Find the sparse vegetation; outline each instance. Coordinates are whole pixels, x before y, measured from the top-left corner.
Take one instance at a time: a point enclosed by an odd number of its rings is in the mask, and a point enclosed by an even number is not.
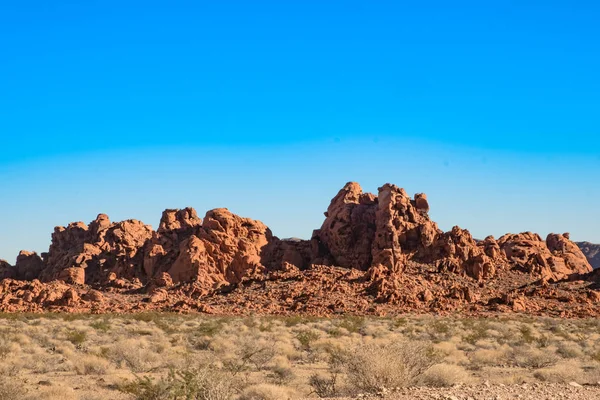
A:
[[[600,376],[600,335],[597,321],[511,318],[503,317],[485,319],[408,316],[393,319],[348,317],[337,319],[294,317],[285,318],[263,317],[215,317],[151,313],[135,315],[109,316],[54,314],[0,318],[0,399],[55,399],[58,392],[61,399],[126,400],[224,399],[325,398],[386,393],[402,386],[448,387],[457,384],[480,384],[484,382],[509,384],[541,382],[564,383],[596,383]]]

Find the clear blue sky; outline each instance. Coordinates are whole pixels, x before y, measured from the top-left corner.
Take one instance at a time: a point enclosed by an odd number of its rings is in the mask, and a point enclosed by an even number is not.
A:
[[[574,239],[600,242],[599,176],[600,160],[600,5],[593,1],[185,1],[22,1],[0,1],[0,257],[12,262],[20,249],[46,251],[53,227],[80,220],[88,222],[104,211],[114,220],[137,218],[156,227],[163,208],[194,206],[202,217],[207,209],[224,206],[239,214],[262,220],[280,237],[308,237],[321,224],[328,202],[347,181],[356,180],[371,192],[387,181],[429,195],[433,217],[445,231],[457,223],[478,237],[529,230],[545,233],[570,231]]]

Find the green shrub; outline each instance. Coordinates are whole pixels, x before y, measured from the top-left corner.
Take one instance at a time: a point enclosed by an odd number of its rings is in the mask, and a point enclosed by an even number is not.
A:
[[[81,345],[86,341],[87,335],[85,331],[72,330],[67,333],[67,340],[69,341],[76,346]]]

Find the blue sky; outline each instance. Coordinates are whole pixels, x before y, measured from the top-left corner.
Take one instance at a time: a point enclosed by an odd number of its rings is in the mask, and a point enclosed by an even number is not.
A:
[[[414,192],[428,193],[433,217],[445,231],[458,223],[478,237],[528,230],[542,233],[570,231],[574,239],[600,242],[598,173],[600,169],[600,5],[594,2],[512,1],[414,1],[297,1],[141,2],[127,1],[46,2],[26,1],[0,3],[0,257],[13,261],[20,248],[45,252],[54,226],[80,220],[88,222],[104,211],[114,220],[137,218],[156,227],[164,208],[194,206],[202,216],[207,209],[221,206],[267,223],[278,237],[308,237],[322,222],[329,201],[347,181],[356,180],[369,192],[388,181]]]

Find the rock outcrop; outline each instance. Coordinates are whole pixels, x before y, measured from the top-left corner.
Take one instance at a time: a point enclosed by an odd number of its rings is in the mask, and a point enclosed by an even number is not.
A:
[[[569,234],[549,234],[545,242],[538,234],[528,232],[518,234],[507,234],[498,240],[500,247],[512,265],[534,275],[538,276],[543,280],[559,280],[567,278],[573,275],[579,275],[591,272],[592,268],[579,248],[569,238]]]
[[[431,251],[439,269],[466,275],[480,281],[493,277],[495,275],[497,268],[503,268],[506,262],[501,253],[496,251],[497,244],[493,238],[489,237],[481,243],[477,244],[468,231],[455,226],[452,230],[439,236]]]
[[[56,227],[52,237],[52,241],[49,251],[44,256],[44,266],[39,276],[41,280],[46,282],[57,279],[72,283],[83,284],[102,284],[107,282],[110,275],[114,274],[119,278],[131,279],[143,277],[143,246],[152,236],[152,228],[136,220],[128,220],[112,224],[106,214],[101,214],[88,226],[82,222],[71,223],[66,227]]]
[[[354,268],[362,270],[368,269],[372,263],[372,247],[376,229],[375,221],[376,205],[376,200],[375,196],[363,193],[361,187],[357,183],[351,182],[345,185],[332,200],[325,214],[326,219],[320,229],[314,231],[312,240],[313,260],[315,264],[335,265],[347,268]]]
[[[387,184],[380,188],[378,196],[368,193],[363,193],[362,189],[356,182],[349,182],[334,198],[325,214],[326,218],[321,228],[315,231],[312,239],[313,263],[339,266],[367,270],[373,265],[381,265],[395,271],[401,271],[406,261],[418,255],[423,256],[424,249],[430,247],[441,233],[436,224],[430,220],[428,214],[429,206],[425,195],[420,194],[411,199],[404,190],[394,185]]]
[[[588,273],[591,269],[584,256],[574,243],[569,240],[568,234],[560,235],[550,234],[545,242],[538,235],[530,233],[504,236],[497,241],[491,236],[477,243],[468,231],[456,226],[449,232],[442,232],[428,216],[429,203],[425,194],[416,194],[413,200],[399,187],[389,184],[380,187],[377,196],[363,192],[357,183],[349,182],[333,199],[325,215],[326,219],[321,229],[315,231],[312,239],[313,263],[317,263],[366,270],[375,266],[382,266],[393,272],[401,272],[408,262],[433,263],[441,270],[462,274],[480,281],[493,277],[498,271],[516,267],[543,280],[559,280],[574,275]]]
[[[0,310],[81,309],[97,310],[101,307],[123,310],[112,295],[147,295],[134,309],[170,306],[180,310],[193,309],[206,312],[210,307],[200,304],[198,300],[236,291],[244,309],[253,310],[260,304],[274,313],[298,310],[311,313],[345,310],[377,313],[376,304],[385,304],[405,310],[451,310],[468,305],[481,308],[518,311],[542,310],[545,303],[529,301],[529,297],[570,303],[571,297],[550,288],[550,284],[565,282],[600,282],[580,248],[565,234],[549,234],[545,241],[535,233],[506,234],[497,240],[491,236],[477,242],[467,230],[456,226],[444,233],[429,217],[430,204],[426,195],[421,193],[411,197],[398,186],[386,184],[379,188],[377,195],[365,193],[357,183],[351,182],[345,185],[331,201],[321,228],[314,231],[311,240],[277,238],[263,222],[235,215],[226,208],[210,209],[202,220],[193,208],[164,210],[157,231],[135,219],[112,223],[107,215],[101,214],[88,225],[78,221],[55,229],[49,251],[40,257],[36,253],[21,251],[14,266],[0,260]],[[600,301],[599,293],[587,289],[577,300],[582,306]],[[258,294],[252,299],[238,291],[254,284]],[[269,282],[278,282],[278,295],[268,290]]]
[[[158,230],[152,234],[152,238],[145,246],[144,253],[143,268],[147,277],[151,278],[169,270],[175,261],[179,256],[181,243],[187,240],[198,231],[202,224],[202,220],[198,216],[196,211],[192,208],[186,208],[181,210],[177,209],[168,209],[163,212],[160,222]]]

